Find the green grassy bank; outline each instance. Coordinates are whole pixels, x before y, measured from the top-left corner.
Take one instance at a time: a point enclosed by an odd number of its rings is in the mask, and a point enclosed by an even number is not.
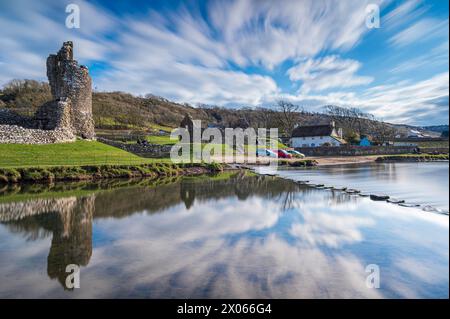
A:
[[[400,155],[389,155],[381,156],[376,159],[376,162],[387,162],[391,161],[402,162],[416,162],[439,161],[448,161],[449,159],[449,155],[447,154],[404,154]]]
[[[62,180],[72,181],[81,180],[93,180],[109,178],[138,178],[142,177],[155,178],[176,176],[214,173],[222,171],[222,165],[214,163],[210,164],[183,164],[161,163],[153,163],[149,164],[129,165],[98,165],[76,166],[59,166],[37,167],[0,168],[0,183],[35,182],[50,182]]]
[[[71,143],[36,145],[0,144],[0,183],[14,183],[24,181],[46,181],[69,180],[82,180],[112,178],[124,178],[147,177],[153,178],[186,175],[194,175],[222,171],[222,166],[218,164],[173,164],[168,158],[156,159],[143,158],[117,148],[99,142],[82,140]]]

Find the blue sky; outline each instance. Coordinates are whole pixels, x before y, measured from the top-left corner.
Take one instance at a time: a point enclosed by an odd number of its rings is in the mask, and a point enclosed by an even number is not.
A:
[[[76,59],[89,67],[96,89],[102,91],[126,91],[137,95],[154,94],[179,102],[185,102],[194,105],[205,103],[229,107],[271,105],[278,99],[286,99],[313,111],[321,111],[324,104],[334,104],[361,108],[386,121],[419,125],[442,124],[448,123],[449,103],[449,66],[448,1],[317,0],[277,1],[251,0],[196,1],[128,1],[124,0],[64,1],[0,0],[0,86],[15,78],[28,78],[46,80],[45,60],[49,53],[54,53],[66,39],[74,41]],[[68,29],[65,25],[67,14],[64,7],[71,3],[79,4],[81,21],[80,29]],[[366,25],[366,8],[368,4],[377,4],[381,11],[380,28],[369,29]]]

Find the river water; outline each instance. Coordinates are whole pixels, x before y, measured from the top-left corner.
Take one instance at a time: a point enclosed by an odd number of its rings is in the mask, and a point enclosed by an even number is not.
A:
[[[334,165],[316,167],[305,169],[286,169],[280,168],[275,172],[279,176],[297,181],[308,181],[313,184],[321,184],[338,188],[346,187],[350,189],[356,189],[367,194],[374,194],[387,195],[395,199],[405,201],[405,204],[412,205],[419,205],[424,209],[432,210],[433,208],[438,212],[448,214],[449,210],[449,167],[448,162],[431,162],[429,163],[374,163]],[[273,171],[263,167],[259,170],[262,172]]]
[[[448,298],[449,280],[449,219],[447,215],[381,202],[343,192],[317,189],[280,178],[240,173],[228,178],[222,176],[151,181],[107,181],[92,183],[67,183],[48,186],[22,185],[0,189],[0,297],[9,298],[226,298]],[[395,169],[399,186],[413,189],[404,178],[413,181],[416,185],[428,189],[425,177],[405,177],[407,167],[399,165]],[[303,170],[310,180],[321,175],[345,184],[345,168],[325,168],[326,174]],[[66,288],[66,266],[70,264],[80,265],[80,289]],[[431,180],[436,181],[433,171],[422,167],[429,163],[418,165],[410,174],[431,174]],[[361,174],[355,186],[376,187]],[[385,192],[396,189],[392,179],[387,178],[389,187],[382,187]],[[429,203],[445,207],[445,201],[432,198]],[[432,187],[442,188],[448,193],[448,180]],[[300,171],[290,171],[289,176],[299,176]],[[435,164],[435,170],[445,172],[443,167]],[[368,283],[368,275],[375,279]],[[395,195],[405,194],[401,189]],[[369,177],[378,175],[365,172]]]

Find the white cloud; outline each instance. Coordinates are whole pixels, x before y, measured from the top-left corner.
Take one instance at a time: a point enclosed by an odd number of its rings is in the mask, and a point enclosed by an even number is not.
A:
[[[334,92],[324,95],[316,95],[300,94],[296,95],[284,94],[274,97],[265,103],[270,103],[280,97],[305,106],[313,110],[319,111],[322,106],[328,104],[357,107],[373,114],[377,117],[395,123],[407,123],[421,125],[444,123],[448,122],[449,118],[449,75],[448,71],[425,80],[414,83],[404,81],[391,85],[383,85],[372,87],[360,93],[352,92]]]
[[[188,16],[181,18],[177,15],[166,17],[152,13],[152,20],[128,21],[126,30],[121,32],[118,36],[118,41],[122,45],[111,52],[112,57],[110,62],[114,69],[108,71],[99,78],[96,83],[102,90],[124,90],[118,83],[126,83],[126,91],[137,94],[151,93],[169,98],[179,102],[220,104],[233,103],[256,105],[260,103],[263,96],[277,93],[277,86],[274,80],[268,76],[250,75],[238,70],[231,70],[226,67],[227,62],[223,45],[207,37],[202,30],[202,26],[196,25],[193,18]],[[192,39],[188,36],[182,36],[177,30],[199,35]]]
[[[442,118],[446,95],[440,88],[443,78],[431,81],[437,88],[428,92],[419,87],[417,91],[410,92],[405,96],[394,91],[414,85],[410,83],[388,89],[379,96],[372,90],[362,93],[342,91],[318,96],[316,92],[372,83],[372,77],[357,74],[361,66],[360,62],[332,55],[348,50],[355,46],[369,30],[365,26],[365,6],[373,0],[328,1],[281,1],[255,0],[209,1],[207,10],[200,13],[196,5],[182,5],[175,10],[162,12],[150,11],[131,16],[123,12],[120,17],[101,7],[82,0],[73,1],[81,6],[81,29],[69,30],[64,25],[66,15],[64,3],[47,0],[36,2],[16,0],[0,3],[0,58],[2,69],[0,76],[0,86],[13,78],[31,78],[46,81],[45,60],[49,53],[55,52],[63,41],[71,40],[75,42],[75,55],[81,64],[92,65],[98,61],[108,66],[102,71],[92,72],[95,86],[100,90],[119,90],[139,94],[152,93],[180,102],[254,106],[270,102],[281,96],[313,106],[331,103],[364,107],[378,115],[394,121],[406,120],[410,121],[431,119],[432,113]],[[429,37],[441,36],[449,22],[428,18],[419,21],[393,36],[390,41],[394,45],[402,46]],[[399,22],[413,16],[418,18],[427,8],[418,1],[403,3],[384,17],[387,27],[404,26]],[[285,61],[296,61],[296,65],[288,71],[292,81],[301,81],[301,90],[295,95],[283,94],[272,76]],[[428,66],[425,56],[406,62],[393,69],[394,73],[404,72],[417,65]],[[264,69],[264,76],[247,71],[246,67],[256,67]],[[420,116],[411,114],[421,107]],[[324,58],[316,58],[325,52],[330,55]],[[375,1],[383,6],[386,1]],[[448,57],[448,41],[445,50]],[[434,57],[430,63],[438,63]],[[395,111],[387,111],[390,106]]]
[[[306,57],[311,57],[326,49],[340,49],[345,50],[354,46],[368,30],[365,25],[365,7],[374,1],[269,1],[255,1],[239,0],[235,1],[218,1],[211,4],[209,12],[213,25],[219,32],[229,52],[231,59],[240,65],[259,64],[270,69],[289,58]],[[382,0],[374,3],[382,4]]]
[[[390,43],[398,47],[403,47],[415,43],[423,42],[432,38],[448,36],[448,19],[444,20],[440,20],[431,18],[424,18],[398,33],[389,39]]]
[[[389,71],[395,74],[404,72],[412,70],[417,70],[426,68],[429,69],[432,67],[446,67],[448,70],[449,52],[449,41],[447,40],[434,48],[430,50],[426,54],[404,61]]]
[[[357,61],[349,59],[341,59],[336,56],[328,56],[320,59],[309,59],[299,63],[295,66],[289,69],[287,72],[291,81],[302,81],[301,92],[306,93],[312,90],[315,91],[319,91],[327,89],[340,87],[343,88],[366,84],[368,84],[373,81],[373,77],[363,76],[359,76],[355,74],[360,68],[362,64]]]
[[[5,62],[0,77],[0,86],[15,78],[31,78],[41,80],[46,80],[45,61],[46,57],[60,47],[63,41],[71,40],[75,42],[75,54],[80,63],[86,63],[90,60],[98,60],[105,59],[109,50],[114,44],[103,37],[105,33],[110,32],[118,21],[113,17],[102,10],[82,0],[73,1],[80,6],[81,16],[80,29],[69,29],[65,27],[65,19],[67,15],[65,11],[65,3],[47,0],[35,1],[16,0],[16,1],[2,3],[0,7],[0,44],[2,48],[0,52],[0,60]]]
[[[428,6],[424,6],[422,0],[409,0],[405,1],[389,12],[385,15],[381,17],[381,24],[382,26],[390,29],[398,27],[404,24],[414,20],[421,16],[428,10]]]

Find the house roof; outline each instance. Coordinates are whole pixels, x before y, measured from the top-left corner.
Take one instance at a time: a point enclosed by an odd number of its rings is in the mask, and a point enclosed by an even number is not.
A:
[[[304,126],[300,126],[294,129],[292,133],[292,137],[302,137],[323,136],[331,136],[333,132],[334,127],[330,124],[325,125]]]
[[[347,143],[344,139],[334,136],[330,136],[337,141],[342,144],[347,144]]]

